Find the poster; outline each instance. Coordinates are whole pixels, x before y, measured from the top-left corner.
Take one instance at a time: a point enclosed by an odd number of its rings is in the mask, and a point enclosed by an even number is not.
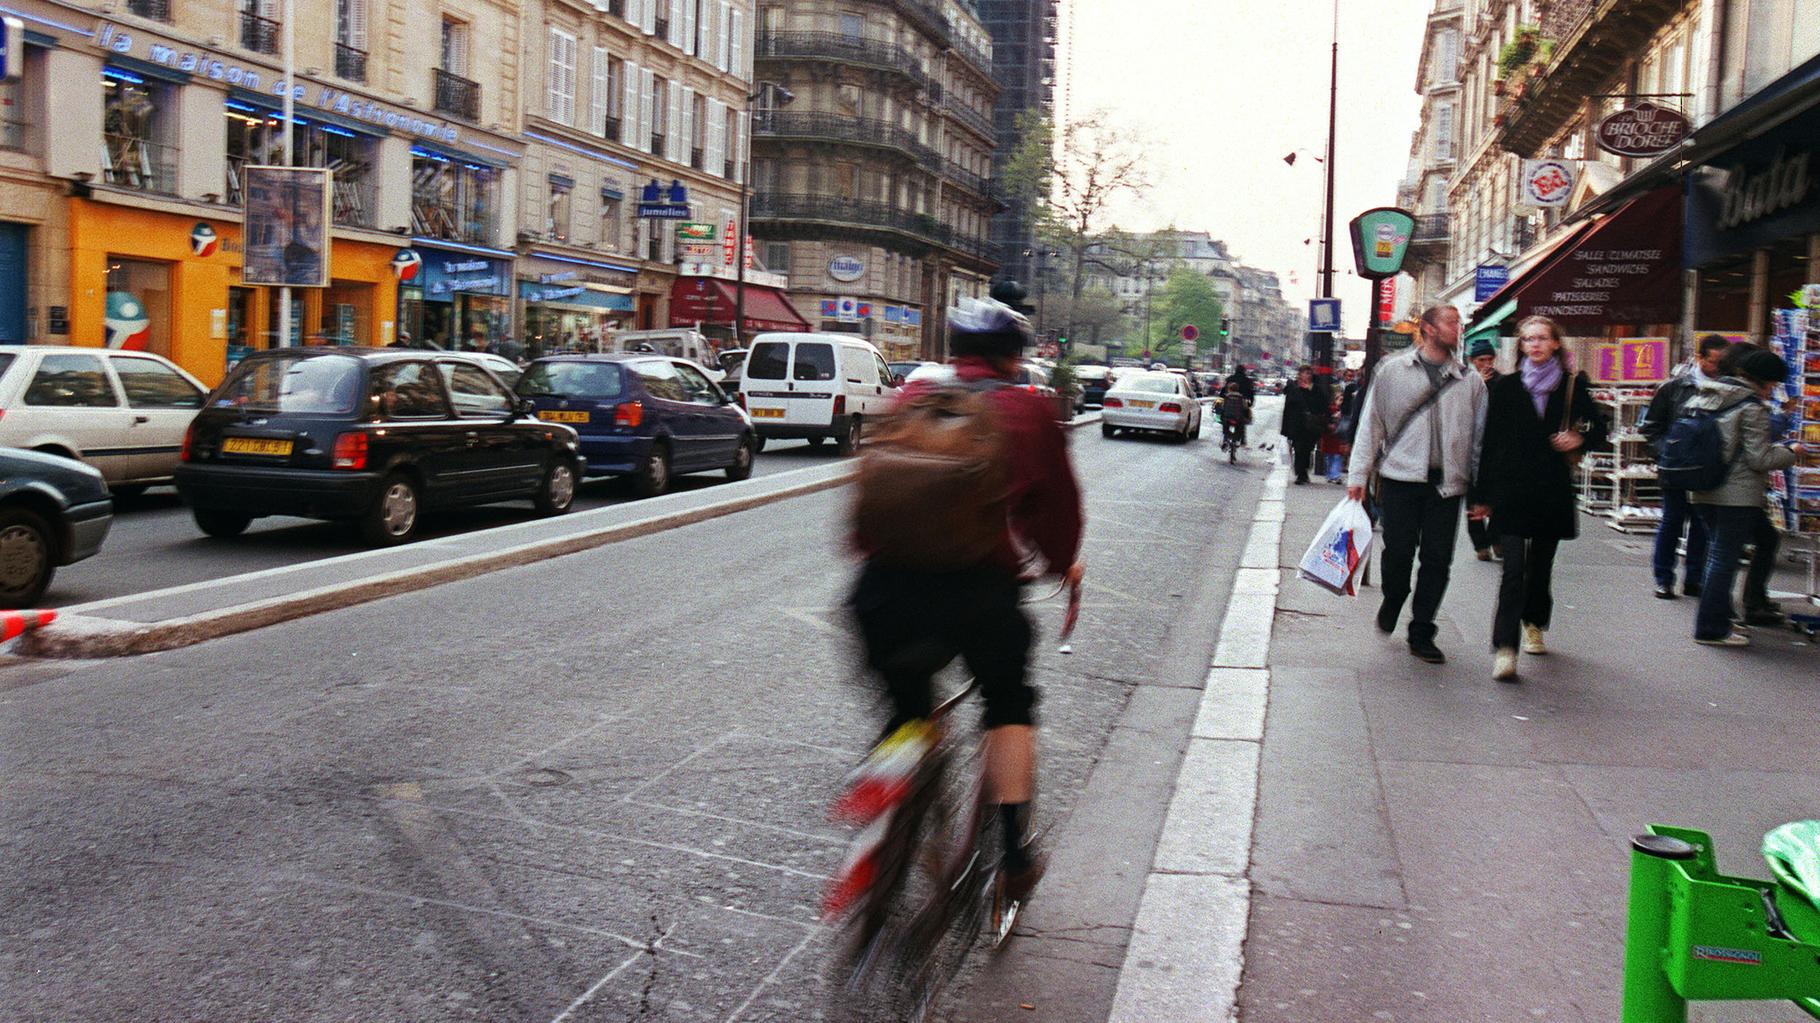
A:
[[[1591,375],[1594,383],[1607,384],[1615,384],[1621,382],[1621,369],[1622,365],[1619,345],[1614,342],[1603,342],[1591,346],[1592,364]]]
[[[1621,359],[1620,382],[1628,384],[1654,384],[1667,380],[1669,375],[1669,338],[1626,338],[1618,342]]]
[[[252,165],[245,168],[245,212],[243,280],[246,284],[300,287],[328,287],[330,266],[331,172],[326,169]]]

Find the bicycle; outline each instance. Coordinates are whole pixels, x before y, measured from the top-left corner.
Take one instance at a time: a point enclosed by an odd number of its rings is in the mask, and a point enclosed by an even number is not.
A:
[[[888,772],[857,780],[836,803],[836,813],[872,782],[872,790],[856,798],[875,812],[832,881],[824,907],[824,918],[843,922],[833,967],[850,1019],[925,1021],[984,929],[995,951],[1009,941],[1024,905],[1007,897],[999,868],[1004,848],[985,784],[982,743],[964,747],[948,726],[949,716],[979,685],[971,678],[964,687],[938,703],[927,721],[910,723],[883,740],[867,763],[907,767],[894,782]],[[1045,602],[1069,590],[1059,652],[1072,653],[1070,638],[1080,611],[1081,585],[1076,581],[1030,603]]]
[[[1237,464],[1239,451],[1245,446],[1245,424],[1222,420],[1223,432],[1221,448],[1228,456],[1229,464]]]

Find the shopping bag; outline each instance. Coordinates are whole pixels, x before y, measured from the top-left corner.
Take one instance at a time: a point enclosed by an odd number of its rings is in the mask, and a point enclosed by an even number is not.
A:
[[[1360,502],[1348,499],[1342,502],[1332,510],[1300,561],[1297,571],[1300,577],[1341,595],[1356,596],[1356,578],[1367,556],[1372,540],[1372,523]]]

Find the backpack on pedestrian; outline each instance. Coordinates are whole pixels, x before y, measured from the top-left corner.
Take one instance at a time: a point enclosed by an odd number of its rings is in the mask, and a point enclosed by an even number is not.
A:
[[[1716,409],[1682,409],[1662,437],[1657,465],[1661,485],[1688,491],[1703,491],[1715,489],[1726,482],[1736,452],[1726,452],[1719,422],[1721,418],[1758,399],[1753,394]]]
[[[991,392],[1004,385],[997,380],[920,389],[909,394],[889,419],[880,424],[861,451],[851,514],[854,526],[880,563],[932,572],[958,570],[986,563],[997,549],[1007,529],[1011,478],[1009,448],[992,405]]]

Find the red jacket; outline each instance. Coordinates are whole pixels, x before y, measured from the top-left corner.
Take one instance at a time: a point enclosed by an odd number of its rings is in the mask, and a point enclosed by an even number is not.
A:
[[[1055,401],[1012,386],[987,392],[1007,438],[1012,476],[1007,529],[992,562],[1010,572],[1020,573],[1027,559],[1024,552],[1032,550],[1045,562],[1047,574],[1060,574],[1077,561],[1085,521],[1079,488],[1067,451],[1066,438],[1054,419]],[[976,357],[956,357],[951,366],[962,382],[995,378],[989,362]],[[904,387],[905,399],[939,385],[919,380]],[[869,554],[870,546],[862,536],[853,538],[860,552]]]

